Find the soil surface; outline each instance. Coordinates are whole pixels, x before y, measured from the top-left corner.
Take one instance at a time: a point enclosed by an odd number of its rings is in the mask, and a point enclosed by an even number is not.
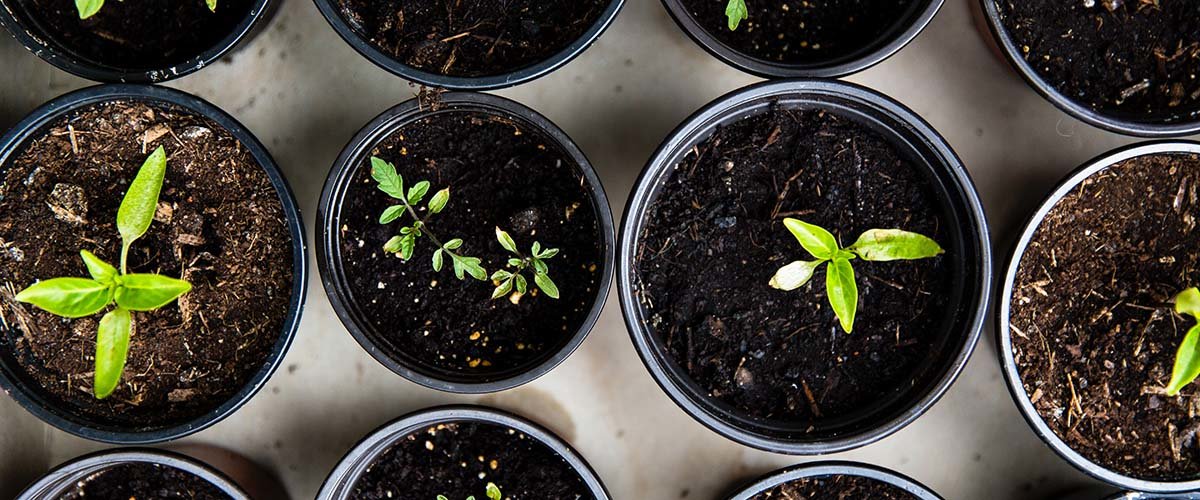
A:
[[[489,482],[497,485],[506,500],[581,500],[594,498],[577,472],[557,453],[537,440],[514,429],[486,423],[463,421],[435,425],[400,440],[376,459],[355,485],[351,498],[362,500],[431,500],[442,494],[451,499],[464,499],[473,495],[477,500],[486,499],[485,488]]]
[[[452,1],[418,0],[337,0],[342,16],[357,33],[377,48],[405,64],[435,74],[464,77],[492,76],[512,72],[538,63],[565,49],[596,23],[612,0],[575,0],[568,2],[532,0],[456,0]]]
[[[1043,79],[1070,99],[1098,111],[1148,122],[1175,122],[1200,118],[1200,2],[1189,0],[1101,0],[1033,1],[997,0],[1002,22],[1025,59]]]
[[[493,283],[454,277],[448,257],[441,272],[434,272],[430,259],[437,247],[427,235],[419,238],[412,258],[407,262],[383,251],[384,244],[404,226],[413,223],[409,215],[386,226],[379,223],[381,213],[396,201],[380,191],[370,176],[369,156],[358,168],[348,186],[339,220],[341,259],[350,295],[375,333],[375,340],[388,355],[452,377],[480,380],[504,378],[544,360],[569,340],[583,323],[594,304],[605,267],[599,247],[602,237],[591,195],[579,166],[542,133],[506,117],[452,109],[409,123],[381,142],[371,153],[394,164],[408,187],[422,179],[432,183],[427,199],[440,189],[450,188],[450,200],[442,212],[429,217],[428,226],[442,243],[456,237],[465,240],[459,254],[481,258],[488,275],[502,268],[511,256],[497,241],[494,228],[500,227],[511,234],[520,250],[527,254],[535,241],[561,252],[545,262],[562,295],[556,300],[536,292],[530,271],[525,272],[530,292],[515,304],[507,298],[492,300]]]
[[[1021,261],[1013,290],[1011,328],[1014,355],[1025,391],[1048,426],[1072,448],[1094,462],[1120,473],[1150,480],[1195,479],[1200,473],[1200,396],[1196,385],[1187,386],[1179,397],[1166,397],[1163,390],[1171,375],[1176,348],[1193,321],[1174,315],[1171,303],[1176,293],[1200,283],[1200,233],[1195,232],[1200,176],[1200,155],[1160,155],[1139,157],[1105,169],[1078,185],[1050,211],[1035,233]]]
[[[44,134],[27,143],[6,165],[0,192],[0,310],[6,328],[0,342],[0,354],[9,364],[12,358],[67,411],[81,418],[134,429],[161,427],[199,417],[226,401],[260,370],[282,330],[292,290],[291,240],[279,198],[265,173],[239,141],[219,125],[180,108],[129,101],[114,101],[87,107],[51,124]],[[176,302],[152,312],[135,312],[128,362],[120,385],[109,399],[96,400],[92,394],[96,329],[101,314],[72,321],[12,300],[13,293],[41,279],[88,275],[79,253],[83,248],[118,266],[121,241],[114,220],[127,188],[150,151],[160,145],[167,151],[168,165],[157,216],[147,233],[135,242],[128,257],[129,272],[163,274],[188,280],[195,288]]]
[[[899,488],[883,482],[861,476],[845,475],[828,476],[800,479],[788,482],[753,497],[752,500],[917,500],[917,497]]]
[[[860,51],[876,45],[878,38],[893,29],[899,29],[909,22],[910,12],[918,4],[917,0],[896,0],[883,2],[872,0],[811,0],[798,2],[783,0],[745,0],[749,15],[734,31],[729,30],[725,10],[729,0],[681,0],[682,6],[706,31],[728,46],[746,55],[771,62],[802,65],[827,63],[856,54]]]
[[[98,13],[82,21],[73,1],[49,0],[4,0],[4,3],[17,4],[38,25],[46,37],[85,59],[105,65],[135,70],[160,69],[182,63],[217,45],[221,40],[230,35],[250,12],[253,6],[253,0],[219,0],[215,13],[209,10],[204,0],[145,0],[129,1],[107,0]]]
[[[662,193],[650,205],[637,251],[637,292],[653,331],[669,349],[669,354],[709,394],[748,415],[808,425],[874,407],[881,399],[914,386],[922,362],[933,357],[951,301],[951,270],[947,261],[954,255],[940,208],[925,176],[878,134],[849,119],[823,111],[776,108],[723,127],[693,149],[665,180]],[[853,261],[860,298],[853,334],[844,333],[827,301],[824,265],[807,285],[787,293],[767,285],[777,269],[792,261],[813,259],[782,225],[785,217],[794,217],[829,229],[845,246],[871,228],[896,228],[921,233],[941,242],[950,255],[915,261],[877,262]]]
[[[118,500],[151,499],[224,500],[232,498],[208,481],[188,472],[167,466],[142,462],[131,462],[107,468],[78,483],[75,488],[62,497],[62,500]]]

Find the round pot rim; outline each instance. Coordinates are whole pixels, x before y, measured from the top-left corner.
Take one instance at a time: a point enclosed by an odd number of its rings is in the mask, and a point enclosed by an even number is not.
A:
[[[345,454],[324,481],[316,497],[317,500],[331,500],[345,498],[346,488],[352,488],[366,468],[391,447],[396,441],[432,424],[453,421],[468,421],[488,423],[515,429],[535,439],[563,458],[581,478],[597,500],[611,500],[610,496],[601,479],[587,461],[570,444],[542,425],[510,412],[479,405],[444,405],[412,412],[386,423],[367,434]]]
[[[391,356],[377,345],[351,311],[353,300],[345,291],[343,269],[338,259],[337,239],[338,208],[348,180],[358,167],[360,161],[377,143],[390,135],[401,122],[409,122],[421,115],[439,112],[423,107],[419,98],[406,101],[383,112],[361,128],[338,155],[323,186],[316,219],[316,230],[320,240],[317,245],[317,261],[324,289],[338,318],[355,340],[378,362],[397,374],[422,386],[446,392],[468,394],[492,393],[514,388],[532,381],[551,371],[577,350],[597,323],[604,307],[612,284],[616,239],[610,206],[599,177],[584,153],[565,132],[547,118],[521,103],[495,95],[472,92],[447,92],[440,95],[441,102],[448,107],[459,106],[496,114],[505,113],[527,123],[556,144],[576,164],[590,191],[600,234],[600,255],[604,269],[588,315],[571,336],[554,354],[520,372],[508,377],[484,382],[454,381],[427,373]]]
[[[728,65],[747,73],[764,78],[839,78],[865,70],[887,59],[906,46],[919,35],[932,20],[940,9],[945,0],[927,0],[924,9],[915,14],[911,24],[903,30],[887,32],[893,38],[872,50],[863,52],[859,55],[834,64],[820,65],[778,63],[748,55],[734,49],[718,39],[701,26],[683,7],[680,0],[660,0],[678,26],[698,45],[711,55]]]
[[[995,0],[978,0],[982,8],[988,29],[1011,67],[1040,95],[1059,109],[1072,117],[1092,126],[1123,135],[1152,138],[1165,138],[1189,135],[1200,132],[1200,118],[1174,123],[1164,123],[1142,122],[1119,118],[1092,109],[1069,98],[1039,75],[1019,54],[1017,45],[1003,25]]]
[[[256,0],[245,17],[220,41],[196,55],[180,63],[160,68],[140,69],[124,69],[87,60],[62,47],[49,36],[32,34],[19,19],[8,4],[13,0],[0,0],[0,24],[28,50],[55,67],[79,77],[99,82],[116,83],[157,83],[171,80],[194,73],[218,60],[248,37],[271,10],[273,0]]]
[[[0,138],[0,169],[15,154],[17,149],[47,125],[73,111],[86,106],[116,100],[127,100],[171,104],[205,117],[223,127],[247,149],[267,176],[278,197],[292,241],[292,284],[290,301],[279,335],[262,367],[235,392],[216,408],[182,423],[148,430],[106,430],[82,424],[66,417],[41,398],[25,393],[22,385],[9,378],[5,370],[0,370],[0,387],[23,407],[44,422],[71,434],[91,440],[115,444],[150,444],[176,439],[204,430],[234,413],[262,389],[281,363],[293,340],[301,318],[306,297],[308,275],[307,246],[301,214],[291,189],[278,166],[266,149],[251,132],[226,112],[196,96],[166,87],[136,84],[102,84],[73,91],[50,101],[31,112]]]
[[[236,500],[249,500],[249,496],[230,478],[212,466],[202,461],[177,452],[159,449],[131,447],[97,451],[72,459],[57,466],[27,487],[17,496],[17,500],[36,500],[43,499],[57,483],[80,470],[108,465],[113,466],[125,463],[141,462],[167,466],[190,473],[208,482]]]
[[[1051,430],[1034,407],[1022,383],[1014,358],[1010,327],[1012,289],[1023,256],[1036,231],[1047,214],[1080,183],[1095,174],[1125,160],[1150,154],[1175,153],[1189,153],[1200,154],[1200,142],[1180,140],[1150,141],[1128,145],[1102,154],[1082,164],[1065,177],[1044,199],[1020,229],[1019,236],[1008,256],[1000,289],[996,296],[995,332],[1001,369],[1010,394],[1024,419],[1043,442],[1073,466],[1092,477],[1123,489],[1154,493],[1178,493],[1200,490],[1200,478],[1187,481],[1165,481],[1140,479],[1112,471],[1090,460],[1070,447]]]
[[[824,476],[839,475],[859,476],[882,482],[905,491],[915,496],[920,500],[943,500],[940,496],[924,485],[908,476],[890,469],[870,464],[850,461],[820,461],[785,467],[768,473],[728,498],[728,500],[750,500],[756,495],[779,485],[799,479]]]
[[[564,66],[587,50],[611,25],[624,4],[625,0],[612,0],[598,19],[582,34],[568,46],[541,61],[500,74],[475,77],[454,76],[438,74],[413,67],[382,51],[357,33],[343,18],[332,0],[313,0],[323,17],[339,36],[358,53],[385,71],[422,85],[462,91],[473,91],[496,90],[519,85],[542,77]]]
[[[617,270],[618,293],[624,320],[639,356],[655,381],[675,404],[706,427],[735,442],[765,451],[796,455],[816,455],[845,451],[873,443],[896,432],[921,416],[942,397],[965,367],[979,339],[990,301],[993,273],[989,230],[982,204],[965,167],[946,141],[921,117],[902,104],[879,92],[853,83],[822,79],[789,79],[764,82],[739,89],[716,99],[683,121],[656,150],[634,184],[626,205],[621,226]],[[961,348],[948,359],[949,367],[911,407],[885,422],[866,431],[820,441],[798,442],[768,437],[740,428],[713,414],[693,399],[688,390],[672,376],[652,334],[642,323],[631,277],[635,256],[632,250],[641,213],[651,200],[648,196],[661,172],[672,167],[665,161],[681,148],[691,147],[684,139],[692,131],[743,103],[768,97],[798,94],[838,95],[857,99],[911,127],[940,157],[941,162],[930,162],[933,169],[944,170],[960,189],[965,210],[964,219],[975,222],[975,228],[963,236],[965,241],[973,241],[979,248],[979,283],[965,283],[966,288],[978,297],[977,303],[964,305],[965,329]]]

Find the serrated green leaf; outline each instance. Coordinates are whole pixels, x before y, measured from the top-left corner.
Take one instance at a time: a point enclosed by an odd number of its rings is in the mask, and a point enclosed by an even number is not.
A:
[[[407,199],[409,204],[415,206],[419,204],[424,198],[430,187],[430,183],[427,181],[420,181],[413,186],[408,190]]]
[[[535,257],[542,259],[547,259],[551,258],[555,256],[559,253],[559,249],[555,248],[549,248],[541,252],[541,254],[535,254]]]
[[[378,189],[384,192],[390,196],[397,199],[405,199],[404,187],[402,176],[398,174],[394,165],[377,157],[371,157],[371,176],[378,184]]]
[[[510,279],[506,279],[501,281],[494,291],[491,298],[494,300],[504,296],[511,292],[513,285],[513,281]]]
[[[1182,292],[1175,297],[1175,311],[1181,315],[1185,314],[1200,319],[1200,289],[1195,288],[1191,288]]]
[[[442,247],[448,250],[455,250],[459,248],[463,245],[463,240],[459,238],[455,238],[446,242]]]
[[[75,3],[80,19],[86,19],[96,14],[102,7],[104,3],[104,0],[75,0]]]
[[[33,284],[16,295],[15,300],[33,305],[53,314],[68,318],[78,318],[92,315],[104,309],[112,300],[112,288],[106,284],[87,278],[66,277],[46,280]]]
[[[132,317],[130,311],[120,308],[116,308],[103,316],[98,327],[96,346],[94,382],[93,392],[96,398],[103,399],[112,394],[119,383],[127,359],[132,328]]]
[[[398,219],[405,213],[406,209],[404,205],[391,205],[381,215],[379,221],[380,224],[388,224]]]
[[[432,258],[432,265],[435,272],[440,272],[443,266],[443,249],[438,249],[434,251]]]
[[[465,268],[460,258],[455,256],[451,254],[452,265],[453,271],[457,279],[462,280],[465,278]]]
[[[1167,396],[1177,396],[1182,389],[1193,382],[1200,374],[1200,325],[1194,325],[1186,334],[1177,351],[1171,378],[1166,390]]]
[[[123,241],[122,256],[122,270],[124,271],[125,256],[133,242],[145,234],[152,222],[157,209],[158,199],[165,176],[167,160],[164,148],[160,145],[146,158],[126,192],[117,213],[117,227]]]
[[[206,0],[206,4],[210,11],[215,13],[217,6],[217,1],[219,0]]]
[[[737,29],[741,21],[748,18],[748,10],[744,0],[729,0],[727,4],[725,13],[728,21],[728,28],[732,31]]]
[[[555,299],[559,299],[559,290],[555,284],[548,275],[540,273],[534,275],[534,281],[538,288],[542,290],[548,297]]]
[[[855,319],[858,299],[858,293],[853,268],[848,260],[838,259],[830,262],[826,270],[826,278],[827,294],[831,305],[845,332],[851,333]]]
[[[490,500],[502,500],[502,495],[500,490],[496,484],[489,482],[486,486],[486,493],[489,499]]]
[[[113,279],[119,274],[115,267],[99,258],[87,250],[81,250],[81,256],[89,273],[94,280],[106,285],[110,285]]]
[[[787,291],[794,290],[804,285],[811,279],[818,267],[826,261],[795,261],[780,268],[770,280],[769,285],[774,288]]]
[[[448,202],[450,193],[449,188],[445,188],[435,193],[428,203],[428,209],[430,213],[435,214],[440,213],[445,207]]]
[[[150,311],[165,306],[192,289],[192,285],[186,281],[156,274],[130,274],[120,277],[120,283],[115,292],[115,302],[122,308],[132,311]]]
[[[486,270],[481,265],[481,259],[474,257],[460,257],[459,261],[461,262],[466,273],[478,280],[486,282],[487,276]]]
[[[527,280],[523,275],[517,274],[514,276],[514,280],[516,288],[519,293],[524,294],[527,292]]]
[[[818,226],[793,218],[786,218],[784,222],[785,227],[799,242],[803,248],[816,258],[825,260],[832,259],[839,249],[836,239],[830,232]]]
[[[848,249],[865,260],[876,261],[911,260],[929,258],[942,254],[944,251],[937,242],[921,234],[895,229],[872,229],[863,233]]]
[[[516,244],[509,234],[498,227],[495,227],[496,238],[503,248],[508,251],[515,254],[519,254]]]

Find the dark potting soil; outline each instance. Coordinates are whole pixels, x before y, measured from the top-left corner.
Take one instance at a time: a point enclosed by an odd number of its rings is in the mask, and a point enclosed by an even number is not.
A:
[[[844,333],[827,301],[824,267],[802,288],[786,293],[767,285],[777,269],[792,261],[813,259],[783,226],[783,218],[794,217],[829,229],[845,246],[871,228],[895,228],[918,232],[939,241],[953,255],[946,239],[949,232],[931,188],[921,173],[877,133],[849,119],[823,111],[777,107],[723,127],[692,149],[665,181],[660,196],[650,205],[637,251],[638,295],[654,333],[665,343],[673,360],[712,396],[753,417],[808,424],[872,408],[886,396],[911,388],[922,361],[932,357],[951,296],[951,272],[946,256],[916,261],[876,262],[853,261],[860,298],[853,334]]]
[[[208,481],[188,472],[164,465],[141,462],[131,462],[117,465],[107,468],[78,483],[75,488],[63,496],[61,500],[116,500],[149,499],[225,500],[232,498]]]
[[[554,451],[537,440],[514,429],[486,423],[463,421],[435,425],[401,439],[373,462],[355,485],[351,497],[357,500],[431,500],[442,494],[451,499],[464,499],[472,495],[477,499],[486,499],[485,488],[489,482],[497,485],[506,500],[582,500],[595,498],[573,467]]]
[[[111,66],[134,69],[159,69],[182,63],[213,47],[230,34],[249,14],[253,6],[253,0],[218,0],[218,6],[215,12],[209,10],[204,0],[145,0],[129,1],[107,0],[98,13],[82,21],[73,1],[47,0],[4,0],[5,3],[16,3],[24,10],[44,34],[70,51],[88,60]]]
[[[723,43],[743,54],[767,61],[790,64],[819,64],[854,55],[860,51],[874,45],[884,34],[906,22],[917,0],[876,1],[872,0],[808,0],[804,1],[770,0],[745,0],[749,15],[733,32],[728,27],[728,19],[725,13],[728,0],[681,0],[681,4],[704,29]]]
[[[782,484],[765,492],[755,495],[751,500],[917,500],[917,497],[901,489],[884,482],[860,476],[848,475],[833,475],[799,479]]]
[[[1200,283],[1200,233],[1195,232],[1200,178],[1200,155],[1152,155],[1128,160],[1092,175],[1063,198],[1041,222],[1021,260],[1011,300],[1011,335],[1015,358],[1024,389],[1045,422],[1068,446],[1095,462],[1117,472],[1144,479],[1165,480],[1195,479],[1200,472],[1200,419],[1200,390],[1191,384],[1177,397],[1166,397],[1163,388],[1170,378],[1176,350],[1192,320],[1174,315],[1171,302],[1178,292]]]
[[[586,32],[602,15],[612,0],[576,0],[568,1],[512,0],[501,2],[494,0],[337,0],[342,16],[357,33],[383,52],[410,66],[435,74],[464,77],[492,76],[511,72],[540,62],[563,50]]]
[[[156,428],[200,416],[226,401],[260,369],[281,331],[291,297],[292,279],[291,240],[277,192],[249,152],[225,128],[179,107],[131,101],[115,101],[85,107],[51,124],[44,134],[29,141],[5,165],[0,194],[0,315],[6,327],[0,340],[0,356],[13,359],[54,399],[60,399],[71,414],[126,427]],[[157,216],[147,233],[133,244],[128,260],[129,272],[158,273],[189,280],[195,288],[174,303],[152,312],[135,312],[128,361],[119,386],[110,398],[97,401],[92,394],[96,330],[100,314],[70,321],[12,299],[14,293],[41,279],[88,275],[79,253],[83,248],[118,266],[121,241],[115,223],[117,209],[148,152],[161,145],[169,158]]]
[[[562,296],[555,300],[535,291],[531,273],[526,271],[530,292],[515,304],[507,298],[492,300],[493,282],[455,279],[448,257],[441,272],[434,272],[430,259],[437,247],[427,236],[419,239],[412,258],[407,262],[383,251],[384,244],[412,219],[407,216],[388,225],[379,224],[380,214],[396,201],[378,189],[370,174],[369,157],[359,165],[347,189],[339,219],[341,259],[351,298],[377,335],[375,341],[394,358],[412,360],[419,366],[474,380],[503,378],[539,362],[565,344],[583,323],[595,302],[604,266],[599,246],[602,239],[591,194],[578,165],[547,137],[523,123],[501,116],[460,110],[439,112],[407,124],[377,145],[371,154],[393,163],[408,187],[422,179],[431,182],[430,195],[443,188],[450,188],[449,202],[441,213],[431,216],[428,225],[441,242],[457,237],[465,240],[459,254],[481,258],[489,277],[512,257],[496,240],[495,227],[507,230],[525,254],[535,241],[561,252],[546,262]]]
[[[1111,0],[1029,1],[997,0],[1002,22],[1025,59],[1043,79],[1072,100],[1098,111],[1113,113],[1143,121],[1172,122],[1200,118],[1200,2],[1188,0]]]

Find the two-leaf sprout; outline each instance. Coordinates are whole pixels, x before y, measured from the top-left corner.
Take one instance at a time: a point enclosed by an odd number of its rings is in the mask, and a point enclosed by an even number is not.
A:
[[[486,495],[489,500],[502,500],[502,494],[498,486],[490,482],[486,486]],[[450,500],[444,495],[438,495],[436,500]],[[470,496],[465,500],[475,500],[475,496]]]
[[[548,267],[544,260],[553,257],[559,253],[559,249],[551,248],[543,249],[540,242],[534,242],[528,255],[522,254],[509,234],[497,227],[496,232],[497,239],[503,248],[517,257],[508,259],[507,265],[515,270],[511,271],[506,269],[498,270],[491,276],[491,280],[497,284],[492,296],[493,300],[508,294],[515,288],[518,296],[526,294],[527,288],[527,280],[521,273],[532,266],[534,283],[543,293],[554,299],[559,299],[559,290],[548,274]]]
[[[103,7],[105,0],[75,0],[75,3],[80,19],[86,19],[96,14]],[[215,12],[217,7],[217,0],[205,0],[206,6],[213,12]]]
[[[1200,322],[1190,328],[1186,334],[1177,351],[1171,379],[1166,389],[1167,396],[1177,396],[1183,388],[1193,382],[1200,374]],[[1191,288],[1182,292],[1175,297],[1175,310],[1178,314],[1192,316],[1193,319],[1200,319],[1200,289]]]
[[[742,20],[747,19],[749,16],[748,9],[744,0],[728,0],[725,13],[728,20],[728,26],[731,31],[736,30]]]
[[[31,304],[53,314],[68,318],[79,318],[94,315],[115,303],[116,307],[106,313],[99,322],[96,348],[93,392],[96,398],[102,399],[112,394],[119,382],[126,362],[133,325],[132,312],[156,310],[171,303],[193,287],[186,281],[156,274],[127,273],[127,258],[132,243],[146,233],[154,218],[167,164],[165,150],[160,146],[147,158],[130,185],[118,210],[116,224],[122,239],[119,270],[86,250],[81,250],[81,256],[92,278],[66,277],[49,279],[35,283],[16,295],[17,301]]]
[[[945,252],[934,240],[920,234],[894,229],[872,229],[862,233],[854,244],[845,248],[840,247],[834,236],[828,231],[818,226],[788,217],[784,222],[785,227],[816,260],[808,261],[798,260],[781,267],[768,283],[774,288],[787,291],[794,290],[807,283],[822,264],[826,264],[826,284],[828,299],[843,329],[848,333],[852,331],[858,304],[858,292],[851,260],[858,258],[868,261],[914,260],[934,257]]]

